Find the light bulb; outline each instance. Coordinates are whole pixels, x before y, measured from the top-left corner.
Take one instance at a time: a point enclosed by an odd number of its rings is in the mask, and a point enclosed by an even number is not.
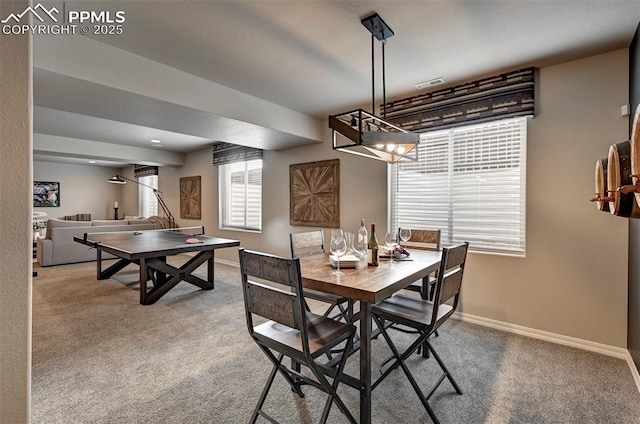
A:
[[[392,152],[396,147],[396,145],[394,144],[389,144],[386,146],[386,150],[390,152]]]

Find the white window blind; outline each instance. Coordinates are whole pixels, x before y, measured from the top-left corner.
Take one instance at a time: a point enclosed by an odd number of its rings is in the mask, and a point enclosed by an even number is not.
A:
[[[158,201],[152,189],[138,184],[139,216],[148,217],[158,215]],[[148,175],[146,176],[137,177],[139,183],[150,186],[156,189],[158,188],[158,175]]]
[[[472,250],[525,256],[526,146],[527,118],[524,117],[422,134],[417,162],[403,162],[391,166],[390,177],[390,228],[441,229],[443,245],[469,241]]]
[[[231,163],[219,166],[220,219],[220,227],[228,229],[240,229],[261,231],[262,205],[262,159]]]

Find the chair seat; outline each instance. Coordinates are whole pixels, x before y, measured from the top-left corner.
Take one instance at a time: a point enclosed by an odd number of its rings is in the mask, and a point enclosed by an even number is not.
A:
[[[430,325],[434,306],[433,302],[405,295],[399,294],[385,300],[377,304],[372,306],[372,313],[384,319],[420,330],[426,329]],[[437,321],[440,321],[453,313],[453,307],[447,304],[442,304],[438,309]]]
[[[344,297],[335,295],[328,293],[304,288],[304,297],[307,298],[333,304],[338,304],[343,303],[348,301],[348,299]]]
[[[350,336],[355,333],[356,329],[353,325],[336,321],[332,319],[306,312],[310,354],[315,358],[329,351],[335,346],[345,340]],[[269,321],[254,327],[254,336],[267,346],[272,345],[276,350],[285,351],[292,357],[302,357],[303,353],[302,340],[300,331],[273,321]]]

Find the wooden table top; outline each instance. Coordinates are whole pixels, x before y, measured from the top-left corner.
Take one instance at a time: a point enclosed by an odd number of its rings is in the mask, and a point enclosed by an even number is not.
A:
[[[377,303],[412,283],[437,270],[440,264],[441,252],[412,249],[410,253],[411,261],[398,261],[392,264],[387,260],[381,260],[378,267],[369,266],[362,269],[349,268],[341,269],[346,275],[336,276],[331,273],[335,270],[329,264],[329,254],[312,255],[300,258],[301,271],[304,287],[325,292],[372,304]]]

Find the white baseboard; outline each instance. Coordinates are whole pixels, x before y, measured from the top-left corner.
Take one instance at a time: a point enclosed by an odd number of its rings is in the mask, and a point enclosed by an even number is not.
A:
[[[638,369],[636,366],[630,353],[627,350],[627,357],[626,359],[637,387],[640,392],[640,374]]]
[[[219,264],[227,265],[232,267],[239,268],[239,264],[236,260],[236,262],[228,260],[218,258],[214,258],[214,262],[221,263]]]
[[[554,343],[564,345],[598,353],[625,360],[629,367],[638,391],[640,392],[640,375],[631,355],[627,349],[607,345],[576,338],[535,329],[468,314],[457,312],[451,317],[467,322],[488,327],[507,332],[521,335]]]

